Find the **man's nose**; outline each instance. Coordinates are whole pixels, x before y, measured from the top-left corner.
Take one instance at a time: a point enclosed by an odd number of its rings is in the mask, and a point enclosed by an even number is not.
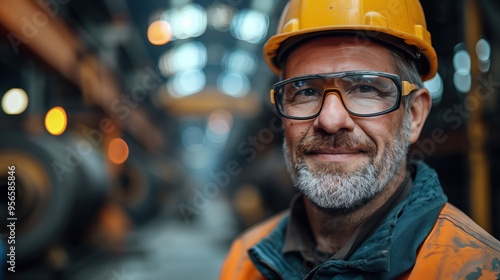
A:
[[[332,134],[336,133],[340,130],[352,131],[355,126],[354,122],[349,113],[345,109],[338,93],[330,92],[325,98],[323,106],[319,116],[315,118],[314,125],[315,130],[322,130],[327,133]]]

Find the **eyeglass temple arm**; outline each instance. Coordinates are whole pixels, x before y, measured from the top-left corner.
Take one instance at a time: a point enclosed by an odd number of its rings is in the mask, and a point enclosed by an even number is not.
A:
[[[270,92],[270,100],[272,104],[275,104],[275,96],[274,92],[275,93],[274,89],[271,89]]]
[[[402,95],[405,96],[409,95],[411,92],[417,88],[416,85],[411,83],[407,81],[402,81],[402,85],[403,89]],[[273,94],[273,98],[274,100],[274,96]]]

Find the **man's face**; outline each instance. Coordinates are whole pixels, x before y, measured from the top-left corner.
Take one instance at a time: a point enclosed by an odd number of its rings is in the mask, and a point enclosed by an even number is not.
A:
[[[409,144],[410,120],[406,118],[403,106],[391,113],[375,117],[354,117],[348,114],[337,94],[331,94],[326,97],[321,114],[313,120],[293,120],[284,118],[285,134],[284,150],[288,168],[297,187],[319,208],[337,211],[348,212],[358,208],[369,201],[389,184],[396,184],[397,172],[405,169],[405,158]],[[349,37],[335,38],[322,38],[303,44],[290,53],[283,67],[285,78],[314,74],[361,70],[370,70],[382,72],[395,73],[392,54],[388,49],[366,41],[355,41]]]

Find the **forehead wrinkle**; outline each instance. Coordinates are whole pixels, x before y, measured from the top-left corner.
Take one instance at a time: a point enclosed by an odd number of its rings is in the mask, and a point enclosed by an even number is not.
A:
[[[384,47],[374,43],[362,44],[335,40],[335,38],[322,38],[320,39],[305,43],[299,46],[291,52],[285,64],[283,75],[284,76],[293,69],[297,68],[303,70],[299,75],[310,74],[331,73],[332,64],[329,65],[324,63],[325,60],[331,60],[333,64],[336,59],[340,61],[335,72],[340,72],[348,70],[372,70],[387,72],[394,72],[394,66],[391,59],[391,51]],[[354,59],[351,63],[348,59]],[[356,65],[360,66],[356,69]]]

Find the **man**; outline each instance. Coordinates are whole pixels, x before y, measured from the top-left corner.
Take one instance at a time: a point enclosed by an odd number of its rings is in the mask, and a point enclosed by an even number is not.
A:
[[[496,279],[500,279],[500,242],[483,230],[458,209],[447,203],[435,171],[421,162],[407,162],[408,147],[417,141],[431,106],[430,94],[421,81],[433,78],[437,70],[437,60],[418,0],[362,0],[356,1],[334,0],[291,0],[283,12],[277,34],[268,41],[264,48],[267,61],[282,80],[273,86],[271,97],[282,117],[285,131],[284,152],[289,171],[300,194],[292,203],[290,210],[252,228],[235,240],[221,271],[221,279]]]

